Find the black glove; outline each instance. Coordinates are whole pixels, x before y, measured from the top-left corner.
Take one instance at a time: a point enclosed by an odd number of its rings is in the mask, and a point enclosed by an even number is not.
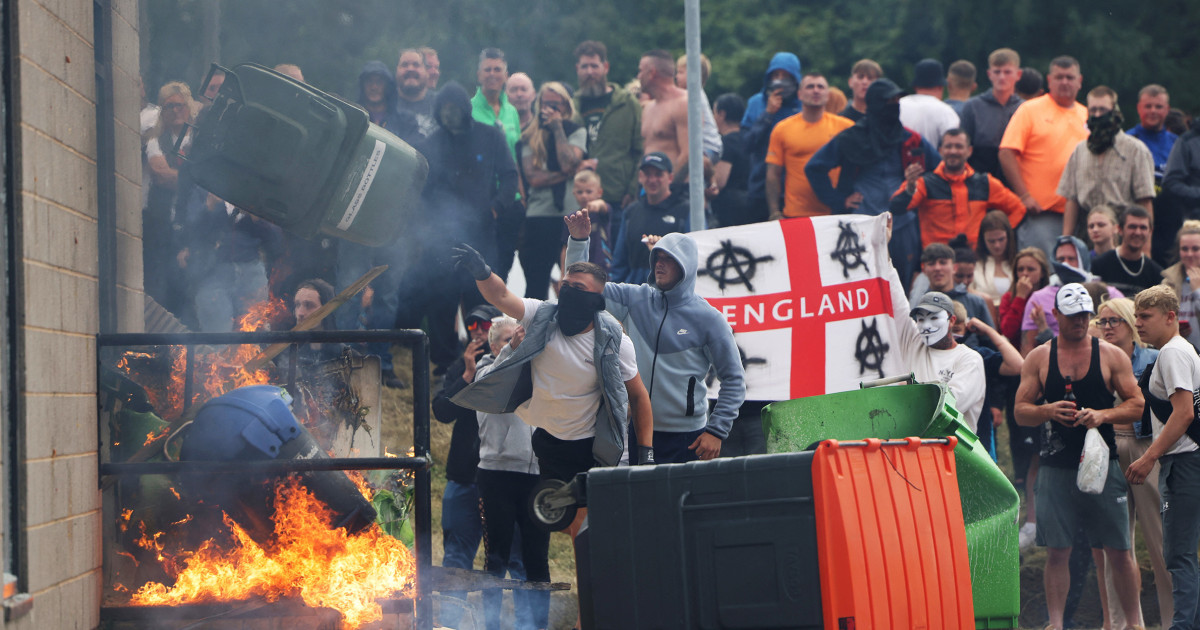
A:
[[[475,249],[464,243],[461,243],[452,248],[451,257],[454,262],[456,269],[462,269],[466,271],[477,281],[483,281],[488,279],[492,275],[492,271],[483,258]]]
[[[654,452],[653,447],[643,446],[639,445],[637,448],[638,456],[637,460],[639,465],[654,465],[655,463]]]

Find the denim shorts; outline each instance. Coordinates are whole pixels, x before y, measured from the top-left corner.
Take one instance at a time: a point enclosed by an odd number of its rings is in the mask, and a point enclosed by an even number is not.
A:
[[[1039,546],[1055,548],[1069,548],[1074,545],[1075,533],[1083,526],[1092,548],[1102,547],[1126,551],[1130,546],[1127,482],[1115,458],[1109,461],[1108,477],[1101,494],[1088,494],[1079,490],[1076,482],[1077,470],[1073,468],[1040,467],[1036,483],[1037,531],[1036,541]]]

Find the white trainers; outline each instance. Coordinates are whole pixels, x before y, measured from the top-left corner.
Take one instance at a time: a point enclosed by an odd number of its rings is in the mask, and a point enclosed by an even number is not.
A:
[[[1036,539],[1036,523],[1025,522],[1020,528],[1018,534],[1019,551],[1025,551],[1034,546]]]

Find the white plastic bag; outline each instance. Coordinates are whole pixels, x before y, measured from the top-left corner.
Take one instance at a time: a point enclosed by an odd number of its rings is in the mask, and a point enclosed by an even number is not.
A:
[[[1086,433],[1085,439],[1077,474],[1077,486],[1082,492],[1090,494],[1099,494],[1103,492],[1109,468],[1109,461],[1110,455],[1109,448],[1096,428],[1091,428]]]

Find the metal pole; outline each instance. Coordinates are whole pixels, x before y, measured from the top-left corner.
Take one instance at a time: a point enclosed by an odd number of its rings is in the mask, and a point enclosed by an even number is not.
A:
[[[703,170],[703,106],[701,78],[700,0],[685,0],[685,15],[688,98],[688,161],[690,208],[690,226],[692,231],[705,230],[704,209],[705,204]]]
[[[415,521],[415,547],[417,567],[414,612],[416,630],[431,630],[433,620],[433,613],[430,583],[432,563],[431,477],[428,467],[415,470],[415,495],[414,499]],[[429,340],[422,334],[412,348],[413,376],[413,419],[414,457],[424,459],[429,457],[430,439],[430,427],[429,423],[430,401]]]

